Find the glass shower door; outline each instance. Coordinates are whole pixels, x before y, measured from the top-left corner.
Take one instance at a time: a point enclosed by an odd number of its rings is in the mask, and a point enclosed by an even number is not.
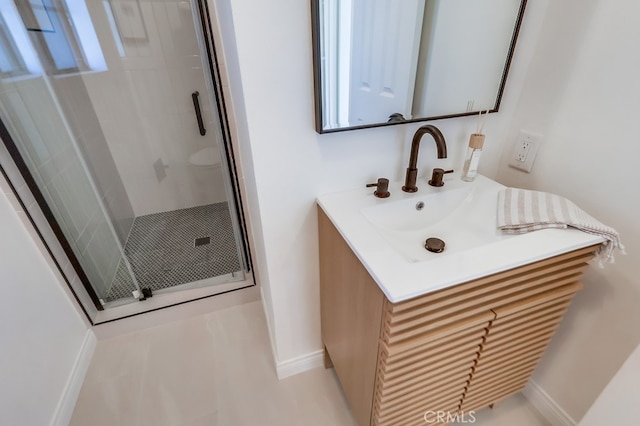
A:
[[[222,138],[221,128],[203,53],[203,37],[196,24],[200,19],[194,4],[185,1],[167,0],[113,1],[103,4],[109,27],[108,34],[101,38],[111,75],[91,76],[87,84],[98,103],[105,133],[112,136],[114,159],[128,193],[135,217],[125,249],[141,287],[164,291],[199,282],[202,286],[214,278],[216,282],[244,279],[244,262],[238,242],[239,229],[232,219],[236,217]]]
[[[244,281],[248,267],[233,185],[233,165],[227,161],[229,145],[224,138],[197,7],[184,0],[57,0],[19,1],[1,0],[0,43],[1,51],[0,116],[16,152],[30,173],[89,282],[100,309],[179,290]]]

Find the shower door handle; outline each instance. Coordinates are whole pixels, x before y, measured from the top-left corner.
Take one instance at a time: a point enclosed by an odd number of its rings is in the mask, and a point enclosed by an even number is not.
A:
[[[192,99],[198,125],[200,134],[202,136],[206,135],[206,128],[204,127],[204,123],[202,117],[199,99],[199,93],[200,92],[196,91],[192,93]]]

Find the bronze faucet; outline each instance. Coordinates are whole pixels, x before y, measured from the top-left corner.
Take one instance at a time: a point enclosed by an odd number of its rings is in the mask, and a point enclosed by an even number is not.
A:
[[[439,129],[432,125],[424,125],[419,128],[414,135],[411,146],[411,151],[409,163],[406,174],[405,184],[402,188],[403,191],[412,193],[417,191],[416,183],[418,170],[417,165],[419,146],[422,137],[425,133],[429,133],[433,138],[436,144],[438,158],[447,158],[447,149],[445,139]]]

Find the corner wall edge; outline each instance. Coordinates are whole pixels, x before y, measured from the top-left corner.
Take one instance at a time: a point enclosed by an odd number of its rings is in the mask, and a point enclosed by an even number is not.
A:
[[[83,340],[80,350],[72,368],[53,416],[50,425],[55,426],[64,426],[69,424],[87,372],[97,344],[97,338],[92,329],[88,329]]]

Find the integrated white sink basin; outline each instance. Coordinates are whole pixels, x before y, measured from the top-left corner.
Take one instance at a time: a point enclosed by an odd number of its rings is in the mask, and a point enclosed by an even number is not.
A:
[[[402,232],[426,230],[447,217],[464,203],[469,203],[474,187],[469,185],[464,187],[451,189],[442,187],[440,191],[427,193],[423,195],[418,194],[414,197],[395,200],[379,205],[365,207],[361,209],[362,214],[374,225],[385,230]]]
[[[480,179],[476,185],[459,180],[448,183],[449,187],[431,188],[406,198],[401,198],[382,204],[362,208],[361,213],[393,248],[409,262],[416,262],[433,260],[434,256],[443,256],[482,245],[486,245],[510,236],[505,236],[498,232],[495,226],[495,213],[498,191],[502,186],[487,179]],[[425,240],[432,237],[439,238],[445,242],[445,250],[441,253],[433,253],[425,250]]]
[[[458,173],[445,176],[443,187],[433,188],[422,179],[418,181],[418,192],[410,194],[401,191],[402,182],[393,182],[389,184],[390,197],[385,199],[374,197],[372,188],[363,188],[320,196],[317,201],[319,205],[391,302],[397,302],[432,291],[583,247],[600,243],[601,238],[572,229],[552,229],[517,235],[504,234],[496,228],[497,194],[505,186],[479,175],[474,182],[463,182]],[[442,253],[433,253],[425,250],[425,239],[435,237],[444,241],[446,247]]]

